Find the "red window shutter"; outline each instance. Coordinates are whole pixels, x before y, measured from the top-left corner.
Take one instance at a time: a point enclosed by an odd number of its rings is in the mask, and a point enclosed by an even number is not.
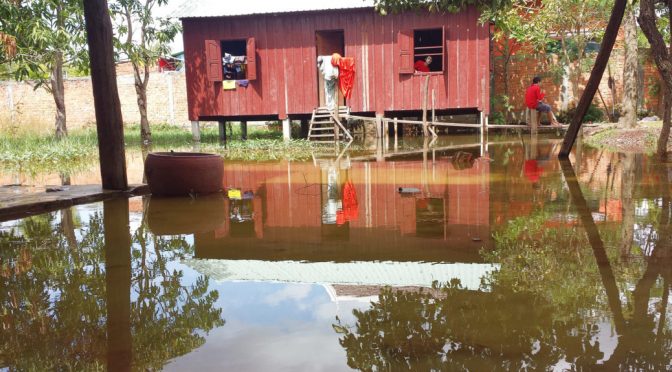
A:
[[[248,38],[247,41],[246,53],[247,63],[247,80],[256,80],[257,78],[256,52],[256,45],[255,38]]]
[[[398,41],[400,57],[400,63],[399,74],[414,74],[413,55],[413,35],[412,31],[400,31],[398,35]]]
[[[443,26],[443,41],[444,39],[442,54],[443,52],[442,65],[442,71],[447,74],[448,61],[447,63],[448,55],[448,31],[447,31],[445,26]]]
[[[207,71],[206,73],[209,81],[223,81],[223,71],[221,50],[219,42],[214,40],[205,40],[205,53],[206,67]]]

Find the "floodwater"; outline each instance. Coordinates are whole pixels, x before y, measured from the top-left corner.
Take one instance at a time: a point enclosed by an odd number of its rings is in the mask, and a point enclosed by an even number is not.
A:
[[[672,266],[672,167],[645,155],[612,153],[581,147],[571,156],[572,164],[557,162],[561,139],[553,136],[538,138],[523,135],[499,138],[486,146],[465,146],[469,139],[428,145],[396,152],[392,146],[368,153],[317,154],[312,162],[225,162],[225,182],[231,193],[190,199],[131,198],[92,204],[0,224],[0,370],[136,370],[203,371],[474,370],[669,370],[672,366],[672,307],[668,303]]]

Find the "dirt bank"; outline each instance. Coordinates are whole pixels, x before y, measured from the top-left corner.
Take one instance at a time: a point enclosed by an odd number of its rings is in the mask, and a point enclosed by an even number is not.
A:
[[[611,151],[639,153],[655,153],[656,149],[656,144],[658,139],[662,124],[661,122],[639,122],[636,129],[622,129],[613,124],[584,129],[585,143],[592,147],[605,148]],[[672,151],[672,140],[668,145],[668,151]]]

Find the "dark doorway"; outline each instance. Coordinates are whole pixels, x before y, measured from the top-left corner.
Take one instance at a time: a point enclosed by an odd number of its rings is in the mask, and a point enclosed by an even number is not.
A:
[[[331,55],[338,52],[341,56],[345,56],[344,47],[344,30],[330,30],[328,31],[316,31],[316,48],[317,56]],[[324,78],[318,69],[318,98],[319,106],[325,106]],[[344,105],[344,97],[339,104]]]

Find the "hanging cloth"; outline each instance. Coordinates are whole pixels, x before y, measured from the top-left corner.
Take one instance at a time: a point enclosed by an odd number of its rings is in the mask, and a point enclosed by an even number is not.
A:
[[[325,104],[328,109],[333,110],[336,106],[337,84],[339,73],[338,68],[334,66],[331,60],[333,56],[328,55],[324,56],[318,56],[317,61],[318,69],[324,78],[325,94]]]
[[[352,91],[354,87],[355,75],[355,67],[354,58],[348,57],[343,57],[337,53],[333,53],[331,61],[333,66],[338,67],[339,73],[339,88],[341,92],[346,99],[350,99],[352,95]]]
[[[224,90],[235,90],[236,88],[236,81],[234,80],[224,80],[222,85]]]

